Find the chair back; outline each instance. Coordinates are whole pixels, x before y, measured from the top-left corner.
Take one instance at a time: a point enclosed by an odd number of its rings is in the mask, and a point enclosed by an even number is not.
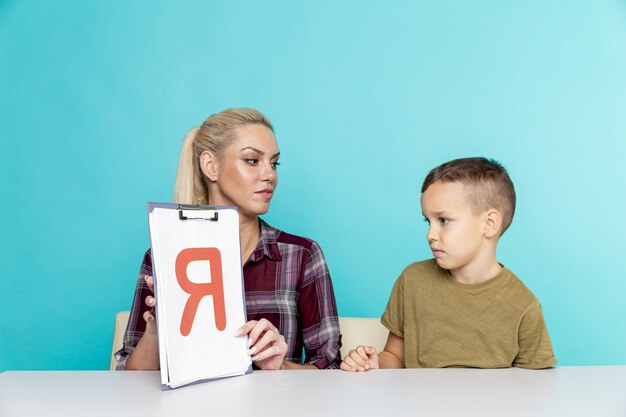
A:
[[[118,350],[122,348],[124,335],[127,325],[129,317],[130,311],[122,311],[115,314],[115,323],[111,356],[110,361],[110,370],[116,370],[117,362],[115,358],[115,354]]]
[[[347,317],[339,317],[339,321],[342,338],[342,346],[340,352],[342,358],[346,356],[349,351],[360,345],[369,345],[374,347],[378,352],[382,351],[386,343],[388,335],[388,331],[381,323],[379,318]]]

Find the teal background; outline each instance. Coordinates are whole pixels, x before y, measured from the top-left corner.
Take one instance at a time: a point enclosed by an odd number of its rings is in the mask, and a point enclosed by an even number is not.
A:
[[[430,257],[419,207],[420,185],[430,168],[452,158],[481,155],[498,159],[508,168],[520,199],[514,221],[500,243],[498,259],[516,272],[540,299],[560,365],[626,364],[626,278],[623,273],[626,189],[626,2],[613,0],[475,1],[312,2],[104,1],[0,1],[0,370],[41,369],[107,369],[115,312],[129,308],[141,258],[149,244],[145,202],[170,200],[180,143],[186,131],[226,107],[257,106],[274,122],[281,151],[280,185],[267,220],[279,228],[316,239],[325,251],[335,286],[340,316],[377,316],[382,313],[395,278],[408,263]]]

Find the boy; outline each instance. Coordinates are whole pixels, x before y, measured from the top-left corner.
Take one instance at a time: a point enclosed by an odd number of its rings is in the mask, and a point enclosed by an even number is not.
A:
[[[430,227],[426,236],[435,259],[411,264],[404,270],[394,286],[381,322],[390,332],[383,352],[378,354],[372,346],[360,346],[350,351],[341,364],[341,369],[348,371],[362,371],[378,368],[425,368],[458,367],[493,368],[515,367],[538,369],[554,366],[556,362],[539,303],[532,293],[515,275],[496,260],[497,241],[511,223],[515,208],[515,191],[507,172],[497,161],[480,158],[464,158],[447,162],[432,170],[423,183],[421,200],[422,212]]]

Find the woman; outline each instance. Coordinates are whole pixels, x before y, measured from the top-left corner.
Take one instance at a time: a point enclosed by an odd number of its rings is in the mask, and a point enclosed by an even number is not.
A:
[[[239,335],[248,334],[250,352],[254,365],[261,369],[301,369],[338,368],[340,361],[340,336],[334,292],[324,257],[317,243],[309,239],[285,233],[265,223],[259,216],[267,212],[278,182],[277,169],[280,154],[270,121],[256,109],[227,109],[209,117],[200,127],[192,129],[187,135],[182,146],[174,193],[174,201],[178,203],[237,206],[240,218],[240,235],[248,322],[239,329]],[[142,264],[123,347],[117,354],[119,369],[159,369],[156,328],[153,313],[155,302],[152,291],[152,258],[148,250]]]

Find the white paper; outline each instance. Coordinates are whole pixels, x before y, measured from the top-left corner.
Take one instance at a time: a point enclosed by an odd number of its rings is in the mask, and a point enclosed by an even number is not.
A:
[[[235,331],[246,322],[245,312],[240,249],[238,212],[233,208],[218,210],[218,221],[203,220],[213,217],[215,210],[182,210],[188,220],[179,220],[179,210],[156,207],[149,215],[157,306],[157,322],[162,384],[172,388],[202,380],[244,374],[250,367],[251,361],[247,351],[247,337],[235,337]],[[183,287],[188,285],[213,283],[215,287],[218,280],[212,277],[212,261],[197,258],[208,254],[215,262],[214,268],[221,262],[224,308],[226,321],[224,330],[218,330],[214,305],[222,293],[212,288],[213,294],[186,292]],[[191,297],[199,300],[188,336],[180,327],[185,307],[189,302],[193,311]],[[192,254],[190,262],[181,262],[185,254]],[[179,258],[179,271],[177,279],[176,262]]]

